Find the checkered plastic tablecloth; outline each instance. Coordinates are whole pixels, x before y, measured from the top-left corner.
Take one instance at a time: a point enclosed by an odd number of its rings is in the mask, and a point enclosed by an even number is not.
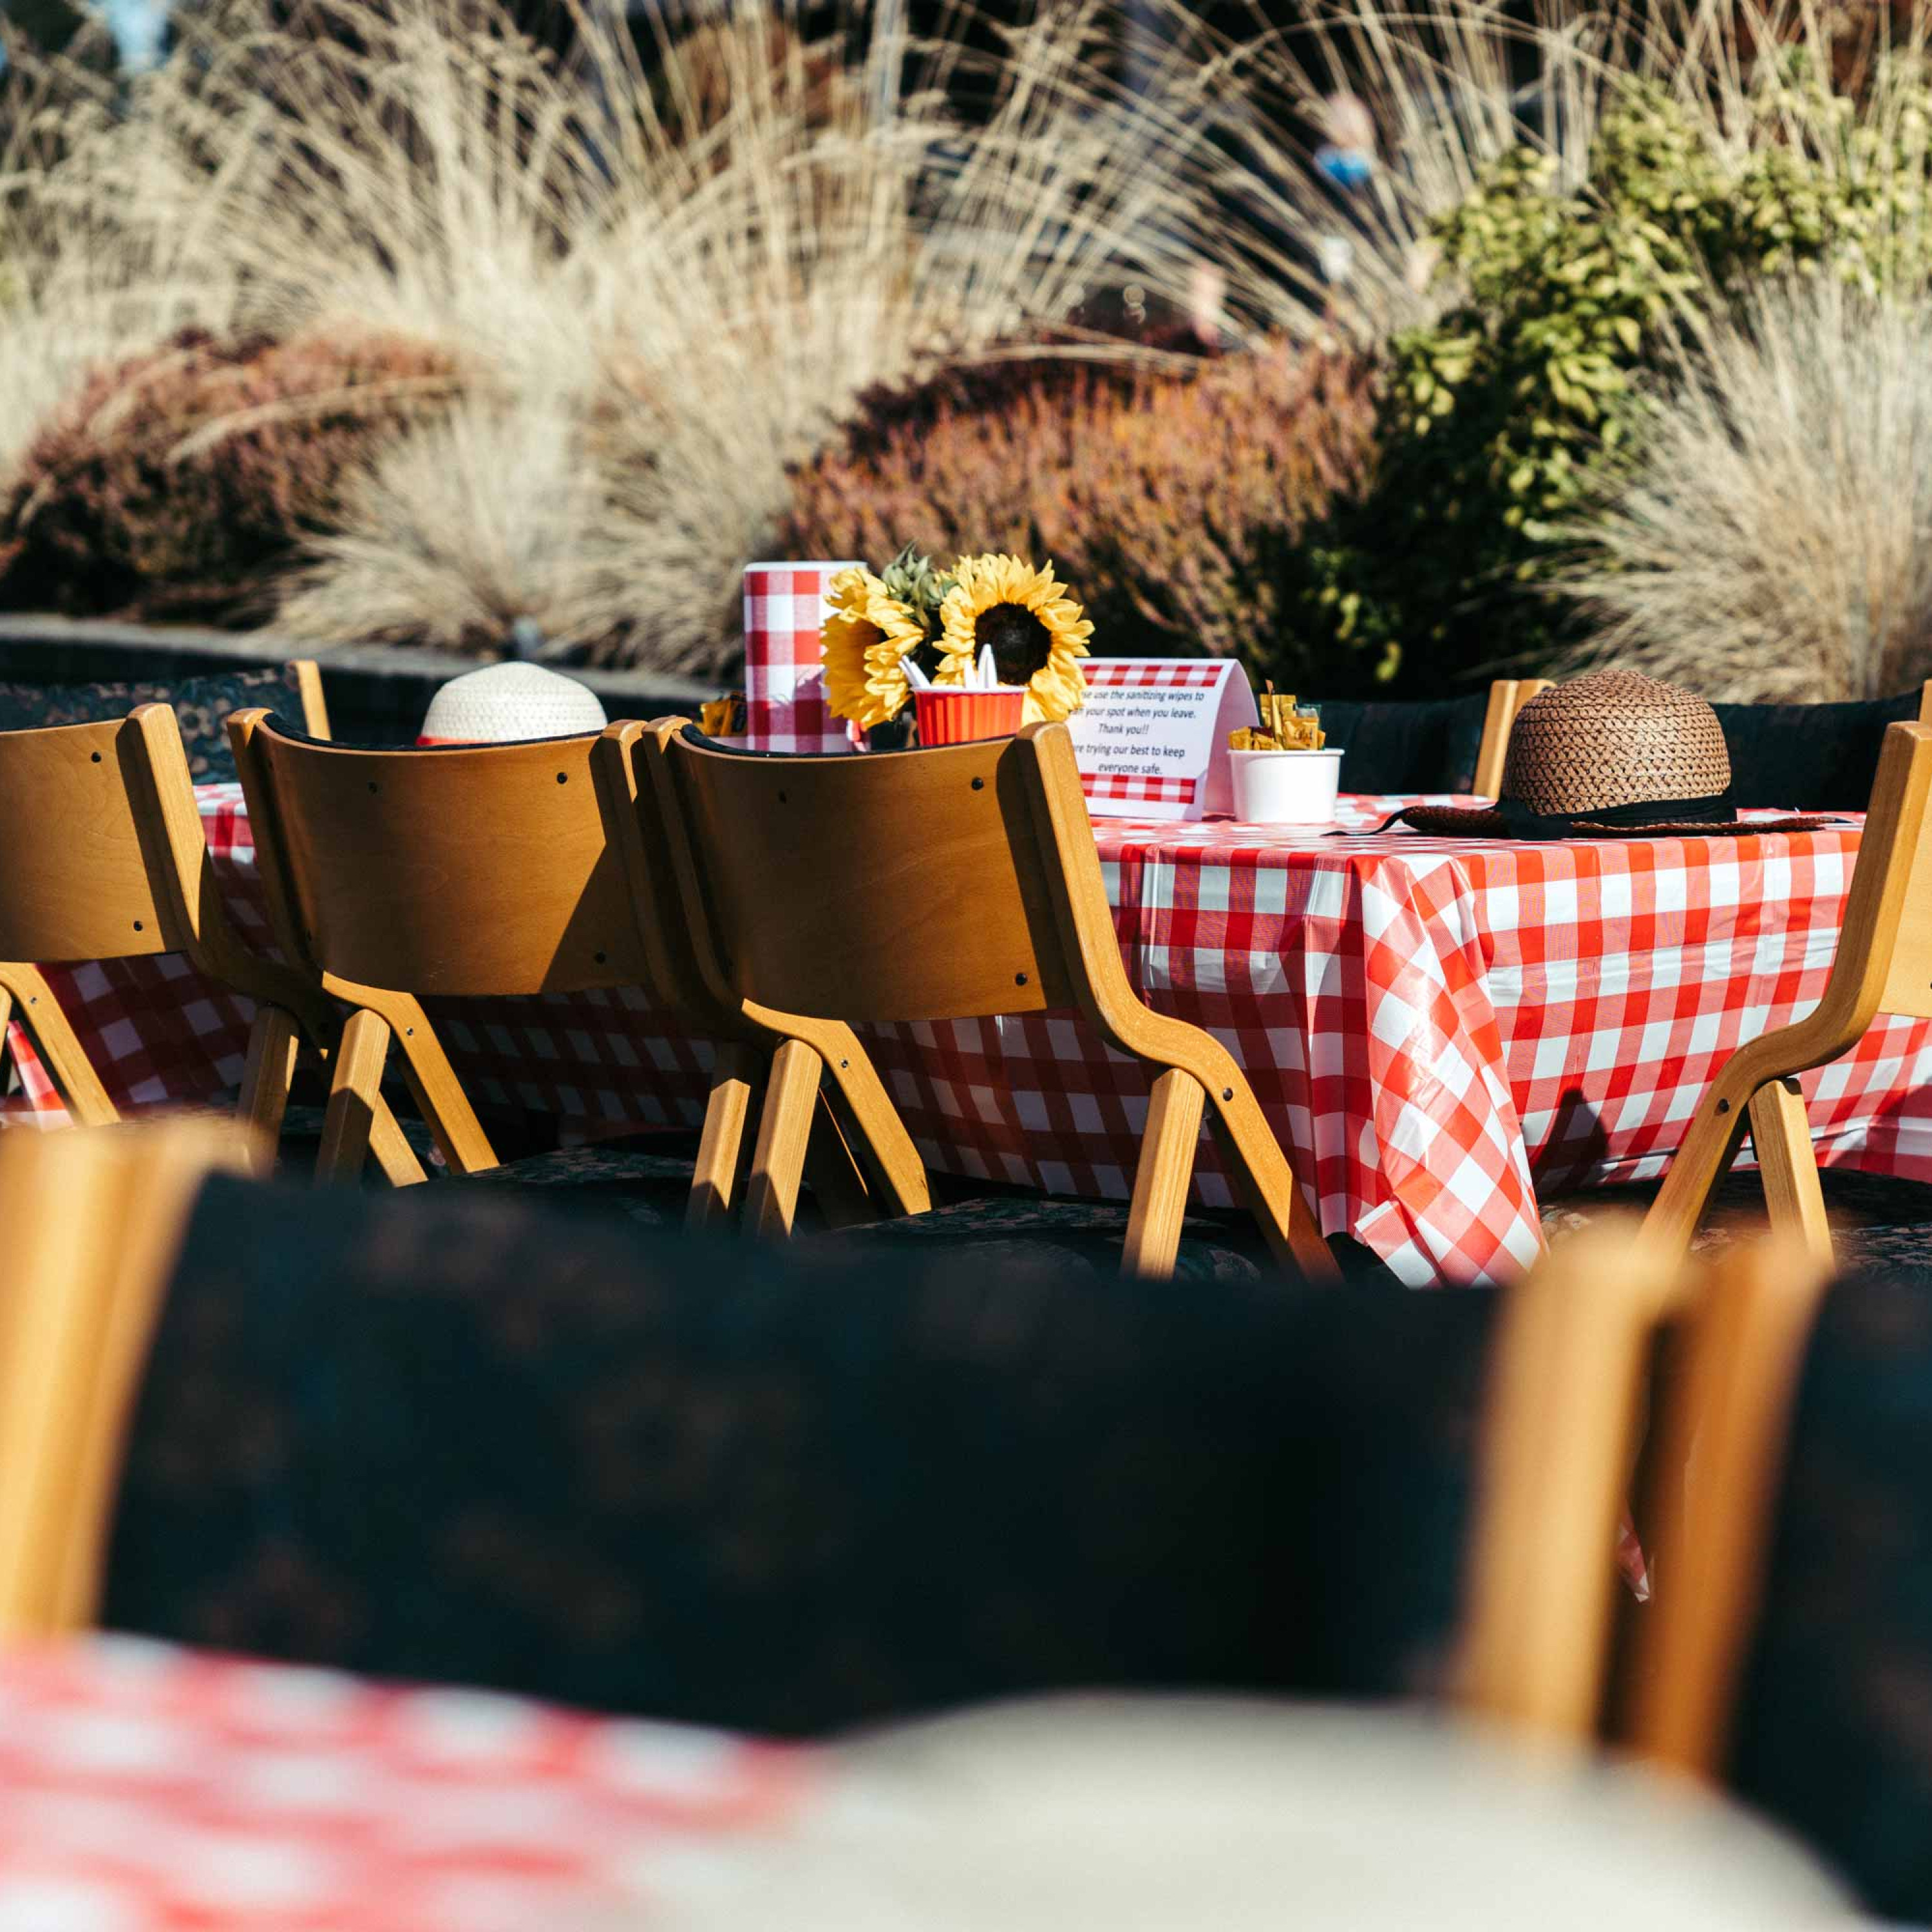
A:
[[[0,1654],[0,1924],[19,1932],[589,1932],[648,1925],[653,1870],[787,1815],[807,1782],[811,1754],[694,1729],[586,1716],[483,1692],[403,1689],[326,1672],[266,1666],[124,1638]]]
[[[1532,844],[1425,837],[1406,830],[1355,837],[1219,822],[1156,825],[1111,820],[1094,828],[1132,980],[1155,1006],[1216,1031],[1244,1066],[1272,1124],[1318,1193],[1324,1232],[1355,1236],[1409,1280],[1506,1279],[1540,1244],[1533,1177],[1544,1188],[1651,1178],[1661,1172],[1714,1069],[1742,1041],[1802,1016],[1823,990],[1858,841],[1856,824],[1795,835]],[[1120,1198],[1130,1190],[1148,1083],[1068,1013],[873,1028],[873,1052],[925,1158],[944,1172]],[[480,1112],[556,1114],[566,1138],[700,1120],[710,1051],[664,1028],[634,992],[437,1007],[447,1046]],[[245,1048],[247,1007],[166,960],[64,968],[54,976],[116,1098],[134,1103],[215,1100],[233,1091]],[[1882,1019],[1855,1053],[1804,1078],[1822,1161],[1932,1180],[1932,1024]],[[212,848],[253,931],[252,848],[235,787],[206,787],[199,795]],[[25,1053],[14,1109],[58,1112],[40,1067]],[[1210,1205],[1232,1201],[1211,1146],[1203,1142],[1196,1196]],[[1374,826],[1401,800],[1345,800],[1347,825]]]

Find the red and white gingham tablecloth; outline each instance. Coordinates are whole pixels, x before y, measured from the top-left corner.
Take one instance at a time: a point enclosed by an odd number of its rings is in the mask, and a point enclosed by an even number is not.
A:
[[[621,1932],[649,1925],[653,1870],[788,1815],[809,1782],[811,1753],[687,1727],[596,1718],[484,1692],[398,1688],[332,1672],[263,1665],[127,1638],[99,1639],[0,1654],[0,1924],[11,1932]]]
[[[1132,980],[1155,1006],[1214,1030],[1244,1064],[1273,1126],[1318,1192],[1324,1232],[1354,1235],[1409,1281],[1507,1279],[1540,1246],[1534,1189],[1651,1178],[1661,1172],[1716,1066],[1742,1041],[1801,1016],[1820,996],[1834,951],[1859,835],[1856,823],[1795,835],[1531,844],[1426,837],[1406,829],[1362,837],[1220,822],[1154,824],[1112,819],[1094,828]],[[1146,1078],[1066,1014],[874,1028],[874,1055],[926,1159],[940,1170],[1093,1196],[1126,1195],[1146,1106]],[[626,992],[438,1007],[446,1044],[481,1112],[548,1112],[574,1139],[700,1119],[710,1048],[659,1025],[640,994]],[[116,1100],[137,1104],[215,1100],[234,1090],[246,1048],[247,1007],[169,960],[63,969],[54,976]],[[1852,1054],[1804,1078],[1821,1161],[1932,1180],[1932,1023],[1883,1019]],[[252,847],[236,787],[200,789],[209,842],[253,932]],[[59,1116],[42,1070],[23,1052],[14,1109]],[[1232,1202],[1210,1144],[1203,1142],[1196,1197],[1210,1205]],[[1373,826],[1401,800],[1346,800],[1344,823]]]

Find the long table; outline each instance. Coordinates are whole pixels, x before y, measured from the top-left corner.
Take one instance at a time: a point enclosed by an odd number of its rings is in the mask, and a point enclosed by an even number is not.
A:
[[[1230,823],[1095,822],[1095,835],[1130,976],[1152,1005],[1214,1030],[1244,1066],[1272,1126],[1318,1195],[1323,1232],[1354,1236],[1408,1282],[1507,1279],[1540,1249],[1537,1191],[1649,1178],[1662,1172],[1712,1072],[1740,1042],[1802,1016],[1821,994],[1834,952],[1859,836],[1857,820],[1802,833],[1531,844],[1372,830],[1405,800],[1351,798],[1336,833]],[[1066,1012],[868,1028],[868,1045],[925,1159],[938,1170],[1091,1197],[1125,1198],[1146,1107],[1146,1078]],[[712,1055],[629,989],[513,1002],[442,1002],[430,1009],[480,1114],[554,1115],[566,1141],[698,1123]],[[66,966],[50,974],[114,1098],[126,1107],[220,1101],[239,1085],[249,1007],[170,958]],[[1932,1023],[1882,1019],[1853,1054],[1804,1078],[1822,1162],[1932,1180]],[[250,835],[238,787],[197,790],[216,868],[243,932],[266,943]],[[58,1118],[58,1101],[16,1027],[16,1117]],[[1211,1144],[1203,1142],[1196,1195],[1204,1205],[1232,1204]]]

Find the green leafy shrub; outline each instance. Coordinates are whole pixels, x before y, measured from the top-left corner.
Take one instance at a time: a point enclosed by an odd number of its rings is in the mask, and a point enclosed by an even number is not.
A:
[[[1924,271],[1932,89],[1894,77],[1876,110],[1775,70],[1748,97],[1745,124],[1721,142],[1708,118],[1650,86],[1630,86],[1601,123],[1585,185],[1563,193],[1549,160],[1526,147],[1503,155],[1463,204],[1437,225],[1441,275],[1455,278],[1463,298],[1434,325],[1397,336],[1378,415],[1376,463],[1370,485],[1312,532],[1286,652],[1300,658],[1321,638],[1360,651],[1364,632],[1388,641],[1388,675],[1410,688],[1437,688],[1507,662],[1540,667],[1562,648],[1575,620],[1571,608],[1545,591],[1566,528],[1599,496],[1656,405],[1649,375],[1672,360],[1684,316],[1728,304],[1766,274],[1825,269],[1869,288]]]
[[[1284,665],[1278,640],[1302,532],[1339,490],[1359,480],[1373,414],[1368,372],[1358,361],[1276,350],[1208,360],[1192,372],[1149,372],[1048,362],[1022,374],[1003,365],[954,377],[913,398],[880,398],[843,446],[798,472],[778,554],[885,559],[908,541],[936,556],[998,548],[1053,562],[1096,623],[1094,649],[1099,655],[1239,655]]]
[[[32,443],[0,500],[0,608],[248,625],[272,615],[277,584],[312,533],[328,526],[352,466],[406,422],[446,406],[458,386],[454,366],[443,352],[394,336],[310,334],[284,342],[262,335],[226,343],[187,331],[161,348],[97,371]]]

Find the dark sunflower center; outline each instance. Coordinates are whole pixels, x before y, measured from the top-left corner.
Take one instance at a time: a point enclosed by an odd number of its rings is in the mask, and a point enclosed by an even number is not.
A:
[[[1024,685],[1049,662],[1052,644],[1052,634],[1039,618],[1025,607],[1004,603],[990,607],[976,618],[975,639],[981,650],[991,645],[1000,682],[1008,685]]]

